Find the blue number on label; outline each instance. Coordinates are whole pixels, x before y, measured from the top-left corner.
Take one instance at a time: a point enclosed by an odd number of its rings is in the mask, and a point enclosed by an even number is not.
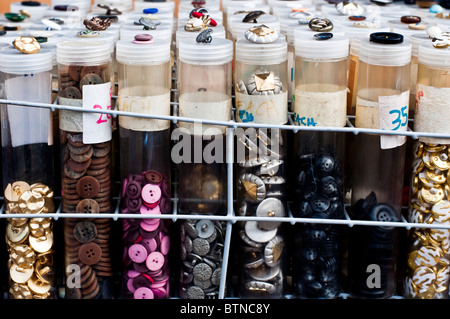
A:
[[[395,109],[390,111],[389,114],[396,114],[396,117],[392,122],[393,125],[397,125],[393,128],[394,131],[399,129],[401,127],[406,126],[407,122],[407,116],[406,109],[407,111],[407,106],[403,106],[400,110]],[[404,120],[402,123],[402,118],[404,118]]]
[[[300,117],[299,114],[295,113],[295,117],[294,121],[300,126],[311,126],[315,127],[317,123],[315,123],[314,118],[312,118]]]

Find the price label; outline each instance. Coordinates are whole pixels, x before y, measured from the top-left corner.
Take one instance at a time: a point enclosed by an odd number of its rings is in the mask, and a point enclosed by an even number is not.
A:
[[[93,144],[105,142],[111,140],[112,136],[112,122],[111,115],[102,113],[83,112],[83,143],[88,144]],[[83,85],[83,109],[96,110],[111,110],[111,82],[93,85]]]
[[[379,106],[380,129],[401,132],[407,131],[409,96],[409,90],[398,95],[384,96],[379,96],[378,100]],[[402,135],[380,135],[381,149],[391,149],[403,145],[406,141],[406,136]]]

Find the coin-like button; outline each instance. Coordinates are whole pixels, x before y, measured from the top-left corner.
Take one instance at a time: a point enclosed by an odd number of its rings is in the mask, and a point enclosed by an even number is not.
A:
[[[265,217],[263,218],[272,217],[285,217],[285,209],[283,203],[279,199],[273,198],[266,198],[259,204],[256,210],[256,215],[259,217]],[[272,230],[278,227],[281,223],[281,221],[266,221],[262,220],[258,221],[258,225],[262,228],[266,230]]]

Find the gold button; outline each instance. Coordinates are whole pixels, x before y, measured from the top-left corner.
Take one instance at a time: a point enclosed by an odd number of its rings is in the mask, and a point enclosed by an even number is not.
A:
[[[13,42],[14,47],[21,52],[27,54],[31,54],[38,53],[40,50],[40,45],[38,41],[34,38],[32,37],[22,36],[20,37],[15,39]]]
[[[50,218],[31,218],[29,222],[30,233],[35,237],[41,237],[43,236],[50,230],[52,223]]]
[[[45,205],[45,200],[42,196],[42,195],[36,192],[29,190],[24,192],[20,195],[18,202],[19,208],[23,213],[30,213],[34,214],[42,212]]]
[[[34,270],[34,268],[22,268],[15,264],[13,264],[10,268],[10,276],[13,281],[17,283],[25,283],[30,279],[33,274]]]
[[[46,293],[50,290],[51,286],[50,284],[42,281],[38,278],[36,276],[32,276],[27,282],[27,284],[30,289],[33,293],[41,295]]]
[[[35,262],[36,258],[36,254],[35,253],[29,246],[25,245],[16,245],[10,248],[10,257],[12,262],[20,267],[25,268],[31,268]]]
[[[16,244],[20,244],[20,243],[24,242],[29,234],[29,229],[28,225],[24,224],[26,225],[20,227],[16,227],[11,224],[8,223],[6,229],[6,236],[9,241]]]
[[[20,196],[24,192],[29,190],[31,186],[27,183],[22,181],[18,181],[13,183],[13,184],[9,183],[6,188],[4,194],[5,199],[11,202],[17,202]]]
[[[442,188],[438,186],[433,186],[435,187],[428,188],[424,187],[419,191],[422,198],[427,202],[433,204],[435,204],[444,198],[445,194],[443,189]]]
[[[17,202],[8,202],[6,205],[5,213],[8,214],[20,214],[22,213],[19,208]],[[7,218],[7,221],[11,224],[16,227],[20,227],[24,225],[28,222],[28,218],[19,218],[15,217],[17,218]]]
[[[10,287],[9,292],[11,298],[14,299],[33,299],[33,296],[29,289],[27,285],[17,283],[13,283]]]
[[[31,246],[35,251],[40,253],[44,253],[48,251],[52,248],[53,244],[53,233],[50,231],[43,236],[39,237],[29,236],[29,242]]]

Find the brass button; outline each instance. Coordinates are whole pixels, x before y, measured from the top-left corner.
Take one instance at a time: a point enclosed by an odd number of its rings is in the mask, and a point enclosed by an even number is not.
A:
[[[32,37],[22,36],[17,38],[13,41],[13,43],[14,47],[21,52],[27,54],[34,54],[39,52],[41,47],[40,46],[39,42],[34,38]]]

